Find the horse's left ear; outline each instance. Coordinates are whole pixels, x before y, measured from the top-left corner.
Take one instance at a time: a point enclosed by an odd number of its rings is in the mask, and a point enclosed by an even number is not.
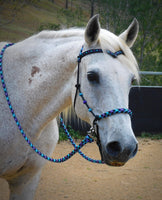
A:
[[[139,24],[136,18],[134,18],[134,19],[130,25],[124,32],[119,35],[119,37],[123,39],[129,47],[132,47],[137,37],[139,29]]]
[[[90,46],[91,45],[93,45],[97,43],[100,31],[99,15],[98,14],[94,16],[89,20],[89,21],[86,28],[85,33],[85,39],[86,43]]]

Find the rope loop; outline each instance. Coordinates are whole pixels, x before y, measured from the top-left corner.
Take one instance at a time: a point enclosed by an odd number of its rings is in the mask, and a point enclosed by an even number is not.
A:
[[[65,161],[69,159],[78,152],[79,152],[80,155],[87,160],[94,163],[101,163],[103,162],[99,160],[95,160],[91,158],[90,158],[81,152],[80,150],[84,145],[88,143],[92,143],[94,140],[88,135],[83,139],[79,145],[76,145],[69,133],[64,123],[62,118],[60,118],[61,125],[62,125],[66,134],[68,138],[71,142],[74,147],[74,151],[73,149],[70,153],[63,157],[58,159],[55,159],[48,156],[43,153],[38,149],[35,146],[29,139],[25,133],[20,123],[12,106],[11,103],[5,82],[2,66],[2,60],[4,53],[6,49],[7,48],[13,45],[13,43],[12,43],[4,46],[0,53],[0,73],[1,81],[4,92],[4,94],[13,118],[14,118],[16,124],[20,132],[28,144],[38,155],[47,160],[56,163],[60,163]],[[78,86],[79,88],[79,83]]]

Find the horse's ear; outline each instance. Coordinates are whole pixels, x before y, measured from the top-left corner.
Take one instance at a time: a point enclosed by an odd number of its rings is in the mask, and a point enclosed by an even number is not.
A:
[[[85,33],[85,40],[88,45],[92,45],[96,43],[97,43],[99,34],[100,32],[100,25],[99,20],[99,16],[98,14],[94,16],[89,20],[89,21],[86,28]]]
[[[134,18],[134,19],[130,25],[124,32],[119,35],[119,37],[123,39],[129,47],[132,47],[137,37],[139,29],[139,24],[136,18]]]

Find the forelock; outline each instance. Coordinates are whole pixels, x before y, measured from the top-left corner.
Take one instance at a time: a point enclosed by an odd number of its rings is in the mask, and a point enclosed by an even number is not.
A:
[[[135,76],[138,82],[139,82],[139,70],[137,62],[131,50],[126,44],[123,40],[114,34],[104,29],[101,29],[99,39],[99,44],[100,44],[103,51],[109,50],[113,52],[115,52],[121,50],[124,52],[124,56],[120,57],[120,55],[118,58],[121,62],[122,63],[129,67],[129,68]]]

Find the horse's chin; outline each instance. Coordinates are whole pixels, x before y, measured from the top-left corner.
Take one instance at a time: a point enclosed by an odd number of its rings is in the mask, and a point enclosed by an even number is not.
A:
[[[104,163],[110,166],[116,167],[120,167],[125,165],[126,162],[119,162],[121,161],[113,160],[113,161],[109,159],[105,159],[103,152],[102,151],[100,146],[99,151],[100,149],[101,159],[103,162]]]
[[[121,162],[113,161],[112,163],[111,161],[109,165],[111,166],[118,167],[124,166],[125,163]]]
[[[104,159],[104,157],[101,149],[100,148],[101,159],[104,163],[110,166],[116,167],[120,167],[125,165],[126,162],[122,162],[114,160],[115,161],[112,161],[108,159]]]
[[[111,161],[104,163],[110,166],[116,167],[120,167],[125,165],[125,162]]]

